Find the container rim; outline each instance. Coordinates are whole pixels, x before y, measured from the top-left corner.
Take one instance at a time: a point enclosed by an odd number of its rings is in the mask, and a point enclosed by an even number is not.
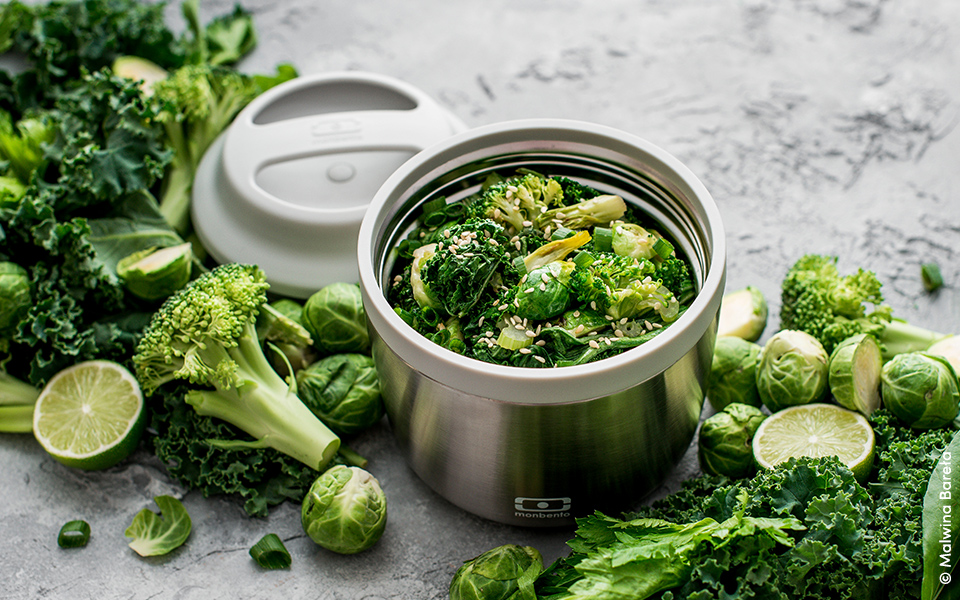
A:
[[[725,237],[718,207],[701,181],[675,157],[640,137],[606,126],[577,120],[536,118],[502,122],[470,129],[427,148],[408,160],[383,183],[371,202],[361,224],[358,241],[358,255],[360,284],[367,316],[374,331],[393,352],[423,375],[455,389],[505,402],[528,404],[551,404],[590,400],[626,390],[663,372],[697,346],[706,333],[714,329],[725,283]],[[614,356],[582,365],[539,369],[491,364],[452,352],[426,339],[401,319],[389,305],[380,282],[378,243],[392,209],[407,194],[461,162],[471,163],[463,157],[482,157],[484,152],[500,145],[519,142],[533,150],[553,150],[567,142],[601,148],[626,148],[673,176],[673,180],[702,221],[704,251],[708,261],[698,295],[685,313],[660,335],[638,347]]]

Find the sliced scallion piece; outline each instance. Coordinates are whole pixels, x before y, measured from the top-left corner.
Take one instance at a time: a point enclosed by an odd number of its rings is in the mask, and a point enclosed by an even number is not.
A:
[[[58,537],[58,545],[62,548],[71,548],[82,547],[86,545],[89,539],[91,531],[89,524],[82,520],[73,520],[64,524],[60,530]]]
[[[938,263],[926,263],[921,266],[921,276],[924,287],[928,292],[932,292],[943,286],[943,279]]]
[[[446,197],[440,197],[434,199],[427,202],[423,205],[423,214],[426,216],[438,212],[442,212],[446,207]]]
[[[526,332],[508,324],[501,330],[497,340],[497,344],[502,347],[509,350],[518,350],[522,348],[530,346],[533,342],[532,338],[526,334]]]
[[[521,256],[517,256],[519,257],[514,258],[512,262],[514,267],[516,268],[518,272],[521,276],[527,274],[526,266],[524,261],[525,257]]]
[[[659,238],[653,245],[653,250],[660,258],[665,259],[669,257],[674,251],[674,246],[670,242],[663,238]]]
[[[602,227],[595,227],[593,233],[594,246],[599,251],[611,251],[612,245],[613,233],[611,229]]]
[[[551,240],[558,240],[565,239],[574,235],[576,235],[574,231],[566,227],[561,226],[554,231],[551,236]]]
[[[291,556],[280,539],[276,534],[270,533],[267,534],[249,550],[250,556],[262,567],[266,569],[280,569],[289,568],[292,562]]]
[[[574,264],[578,267],[586,267],[596,261],[595,257],[590,253],[586,251],[582,251],[575,255],[573,259]]]

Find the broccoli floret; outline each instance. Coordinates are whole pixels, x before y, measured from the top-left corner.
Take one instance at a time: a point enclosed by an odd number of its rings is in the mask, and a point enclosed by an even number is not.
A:
[[[189,389],[184,398],[198,414],[222,419],[250,434],[255,440],[208,440],[213,445],[224,448],[256,448],[271,447],[319,470],[329,462],[339,448],[339,440],[296,396],[293,379],[289,385],[271,366],[258,339],[255,320],[267,301],[266,292],[269,286],[262,271],[256,266],[228,263],[207,272],[167,299],[154,316],[144,332],[133,359],[138,379],[145,393],[149,394],[165,383],[182,379],[201,389]]]
[[[559,183],[563,191],[563,200],[564,204],[575,204],[595,197],[601,194],[597,190],[565,177],[553,177]]]
[[[190,195],[195,173],[203,154],[220,133],[226,128],[241,109],[261,92],[254,78],[231,69],[203,64],[184,66],[171,73],[167,78],[152,85],[152,92],[163,108],[157,118],[164,124],[168,143],[174,151],[174,157],[164,181],[160,202],[161,211],[169,224],[182,233],[188,231]]]
[[[551,205],[561,205],[563,198],[563,191],[559,183],[552,179],[547,179],[533,173],[528,173],[503,180],[497,181],[488,186],[483,193],[472,201],[468,207],[468,215],[473,218],[485,218],[507,225],[518,232],[532,225],[539,215],[548,210]]]
[[[651,261],[621,256],[611,253],[599,253],[592,262],[581,261],[570,275],[570,288],[579,300],[615,319],[630,318],[654,311],[666,322],[674,320],[679,312],[679,302],[673,293],[653,277],[657,268]]]
[[[812,254],[807,254],[799,259],[788,271],[781,285],[781,328],[804,331],[817,338],[829,353],[843,340],[860,333],[867,333],[875,336],[881,343],[885,360],[899,353],[925,349],[945,335],[914,326],[892,318],[892,308],[883,304],[882,284],[873,272],[860,268],[856,273],[841,275],[837,267],[837,257]]]
[[[652,278],[660,280],[661,284],[668,289],[674,294],[681,304],[685,304],[688,301],[693,298],[695,292],[693,280],[686,262],[674,255],[663,260],[659,265]]]

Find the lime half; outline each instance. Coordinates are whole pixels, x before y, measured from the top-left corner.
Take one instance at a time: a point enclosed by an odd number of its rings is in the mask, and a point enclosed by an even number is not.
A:
[[[135,377],[124,367],[111,361],[95,360],[79,363],[65,369],[51,378],[42,391],[35,406],[33,428],[36,439],[51,456],[65,465],[87,470],[105,469],[124,459],[136,448],[145,423],[145,411],[142,393]]]
[[[791,458],[837,456],[854,474],[859,481],[863,481],[869,474],[873,463],[875,440],[871,425],[862,414],[831,404],[815,403],[787,408],[771,415],[760,425],[753,438],[753,453],[758,464],[765,468],[771,468]]]

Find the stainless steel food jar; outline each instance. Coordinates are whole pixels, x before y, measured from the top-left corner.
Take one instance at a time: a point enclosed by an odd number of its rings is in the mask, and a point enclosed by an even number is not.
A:
[[[387,179],[374,198],[360,227],[358,254],[361,287],[372,336],[373,351],[391,426],[411,468],[437,493],[471,513],[503,523],[525,526],[569,525],[577,517],[597,509],[609,511],[631,507],[663,481],[691,443],[701,412],[725,277],[725,241],[718,209],[702,183],[679,160],[644,140],[615,129],[577,121],[536,119],[501,123],[467,131],[418,153]],[[547,369],[520,368],[489,364],[451,352],[421,337],[396,314],[384,297],[398,242],[411,230],[422,203],[443,196],[452,202],[477,192],[488,172],[511,173],[519,167],[569,177],[635,204],[668,231],[692,263],[698,294],[691,307],[664,333],[645,344],[620,355],[584,365]]]

